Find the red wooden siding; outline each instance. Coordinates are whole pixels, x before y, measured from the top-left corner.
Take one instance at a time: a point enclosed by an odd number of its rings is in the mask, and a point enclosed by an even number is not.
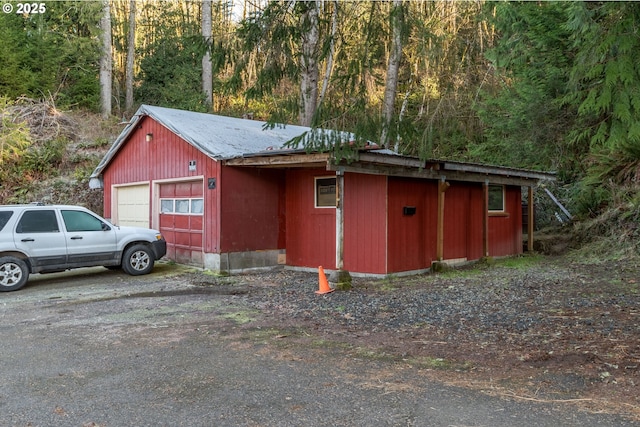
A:
[[[477,260],[484,256],[483,235],[484,200],[484,193],[482,184],[468,183],[466,184],[469,188],[469,216],[467,234],[467,247],[466,258],[469,260]]]
[[[445,260],[463,259],[472,260],[482,257],[482,228],[483,194],[482,185],[451,180],[450,185],[445,194],[444,239],[443,255]]]
[[[215,178],[219,181],[219,164],[166,128],[152,119],[148,117],[141,121],[140,127],[131,134],[128,140],[112,160],[108,168],[104,171],[103,176],[105,192],[104,215],[109,217],[112,209],[111,190],[112,185],[140,182],[148,182],[178,178],[203,176],[206,188],[207,178]],[[206,194],[205,200],[203,221],[204,235],[203,247],[205,252],[214,253],[219,252],[219,226],[218,215],[219,207],[218,190],[205,190]],[[151,218],[152,213],[150,211],[150,222],[155,228],[160,226],[155,218]],[[192,159],[196,161],[195,171],[189,171],[189,163]],[[148,142],[144,138],[150,132],[153,136],[152,141]],[[153,192],[154,188],[151,186],[151,198],[157,197]],[[153,200],[149,200],[150,206],[154,205]]]
[[[519,254],[523,253],[522,240],[522,228],[521,187],[507,186],[505,193],[505,215],[489,216],[489,255],[494,256],[503,256]]]
[[[436,255],[437,197],[437,182],[406,178],[388,177],[388,267],[387,272],[395,272],[408,271],[429,268]],[[416,207],[416,215],[403,215],[403,209],[406,205]]]
[[[386,274],[386,204],[387,176],[382,176],[346,173],[344,180],[343,207],[344,211],[344,269],[351,271],[378,274]]]
[[[336,219],[335,208],[314,208],[314,177],[328,177],[336,175],[321,169],[305,170],[289,170],[286,174],[286,238],[287,264],[293,266],[315,267],[320,266],[330,269],[335,269],[335,223]]]
[[[280,170],[222,167],[219,186],[221,199],[221,252],[239,252],[257,250],[284,249],[285,237],[284,204],[282,200],[284,195],[284,172]]]
[[[450,186],[445,193],[444,226],[444,239],[443,256],[445,260],[450,259],[455,259],[466,258],[467,254],[467,246],[469,237],[468,232],[470,225],[470,191],[468,186],[463,183],[457,182],[450,182]]]

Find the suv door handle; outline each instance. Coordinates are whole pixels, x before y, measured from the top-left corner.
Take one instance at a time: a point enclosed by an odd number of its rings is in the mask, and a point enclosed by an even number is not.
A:
[[[81,236],[74,236],[70,238],[72,239],[70,240],[79,240],[84,238]]]
[[[36,241],[32,238],[25,238],[20,240],[22,241],[20,242],[31,242]]]

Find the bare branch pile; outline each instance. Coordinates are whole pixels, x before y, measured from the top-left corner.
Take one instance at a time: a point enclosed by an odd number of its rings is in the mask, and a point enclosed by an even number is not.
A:
[[[53,99],[48,99],[36,100],[25,97],[20,97],[8,109],[12,117],[12,121],[16,123],[26,122],[30,130],[31,139],[35,144],[56,139],[62,137],[73,140],[76,135],[77,124],[69,117],[57,109]]]

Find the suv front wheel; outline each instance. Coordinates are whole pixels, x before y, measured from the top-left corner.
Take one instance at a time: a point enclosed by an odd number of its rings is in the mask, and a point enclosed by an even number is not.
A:
[[[11,256],[7,256],[3,257],[0,257],[0,291],[13,291],[22,288],[28,280],[29,272],[27,265],[22,259]]]
[[[139,275],[148,274],[153,269],[154,263],[154,254],[148,246],[142,244],[138,244],[132,246],[125,250],[122,262],[122,268],[127,274],[134,275]]]

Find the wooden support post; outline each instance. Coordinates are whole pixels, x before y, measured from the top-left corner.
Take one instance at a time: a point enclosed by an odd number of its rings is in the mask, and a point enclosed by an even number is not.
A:
[[[446,182],[444,178],[441,178],[438,185],[438,205],[437,228],[437,244],[436,255],[437,261],[442,261],[444,257],[444,218],[445,196],[445,192],[448,188],[450,184]]]
[[[483,210],[482,219],[483,230],[482,234],[483,242],[483,256],[488,258],[489,254],[489,220],[488,216],[489,212],[489,182],[488,180],[483,183]]]
[[[331,274],[329,278],[329,282],[334,284],[335,289],[344,290],[348,290],[352,288],[352,278],[349,272],[344,269],[344,188],[344,170],[337,170],[336,173],[336,271]]]
[[[533,186],[529,186],[528,189],[528,232],[527,230],[528,236],[528,252],[533,252],[534,248],[534,205],[533,190]]]
[[[336,270],[342,270],[344,266],[343,258],[344,248],[344,228],[343,205],[344,177],[344,172],[339,169],[336,173]]]

